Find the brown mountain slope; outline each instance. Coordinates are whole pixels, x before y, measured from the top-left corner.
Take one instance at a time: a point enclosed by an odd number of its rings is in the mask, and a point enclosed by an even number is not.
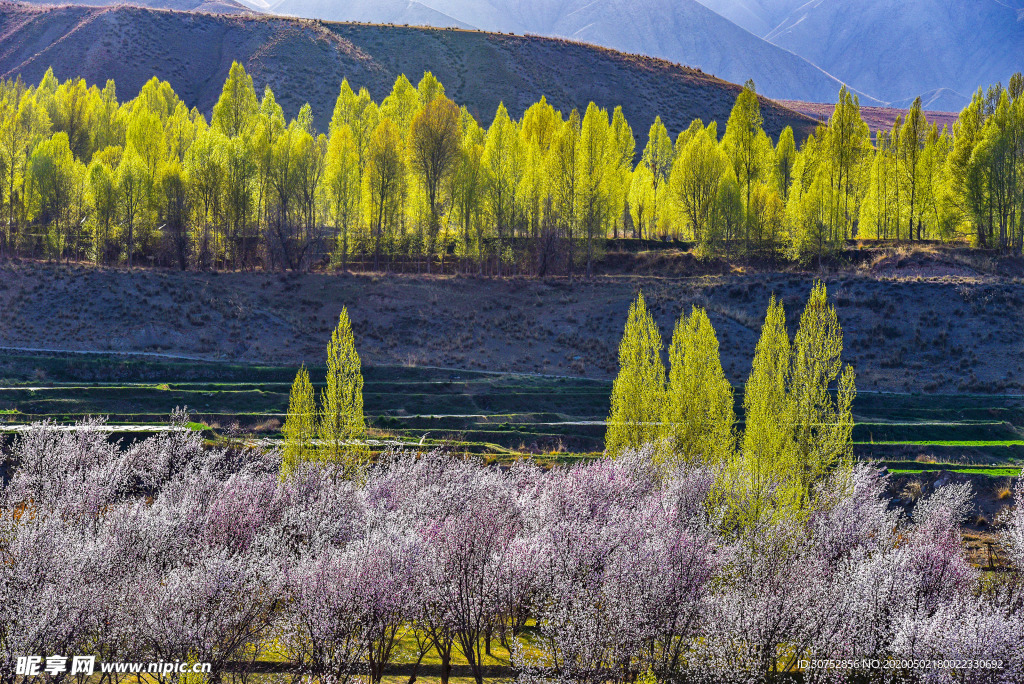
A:
[[[867,106],[860,106],[860,114],[873,133],[883,129],[887,131],[891,130],[897,116],[905,120],[909,109]],[[806,102],[787,100],[778,100],[779,104],[806,115],[823,123],[827,123],[835,108],[835,104]],[[959,112],[934,111],[925,109],[924,114],[929,124],[936,124],[941,129],[945,126],[951,133],[953,125],[959,117]]]
[[[75,0],[74,4],[79,5],[100,7],[125,5],[158,9],[167,9],[181,11],[189,11],[226,14],[257,14],[257,11],[235,0]],[[47,6],[53,6],[56,2],[44,0],[21,0],[28,4]],[[0,3],[3,6],[10,3]]]
[[[0,76],[37,82],[51,65],[59,79],[82,75],[90,84],[115,79],[121,99],[134,96],[145,81],[154,75],[169,82],[186,102],[208,113],[212,109],[232,61],[239,60],[253,76],[258,90],[269,84],[288,115],[294,115],[305,100],[312,105],[319,127],[327,125],[342,77],[356,87],[366,86],[376,100],[384,97],[402,72],[415,81],[429,69],[445,84],[449,97],[466,105],[486,125],[502,100],[514,117],[543,95],[558,109],[583,108],[592,100],[609,109],[621,103],[639,141],[659,113],[673,135],[695,118],[719,121],[721,131],[740,87],[694,70],[658,60],[562,40],[457,30],[332,23],[278,17],[210,15],[119,6],[106,8],[75,6],[44,7],[0,2]],[[812,120],[768,100],[761,100],[766,130],[774,136],[786,125],[792,125],[800,137],[814,129]]]

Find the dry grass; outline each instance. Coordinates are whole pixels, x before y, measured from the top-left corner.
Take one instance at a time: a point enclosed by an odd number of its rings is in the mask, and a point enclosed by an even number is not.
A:
[[[274,433],[280,430],[282,424],[280,420],[276,418],[270,418],[255,425],[251,428],[252,432],[259,434],[264,433]]]
[[[914,479],[907,483],[899,497],[909,504],[915,502],[923,496],[923,486],[921,480]]]

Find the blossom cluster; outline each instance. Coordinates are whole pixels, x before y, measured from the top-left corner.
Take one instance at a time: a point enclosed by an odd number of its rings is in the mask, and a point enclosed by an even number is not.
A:
[[[510,651],[512,667],[523,682],[765,681],[803,668],[805,680],[1024,682],[1024,486],[1019,486],[1002,542],[1015,569],[984,575],[968,563],[959,532],[973,493],[964,484],[941,487],[908,512],[884,497],[884,476],[866,465],[837,473],[820,487],[807,511],[781,511],[741,527],[728,525],[720,477],[706,468],[657,469],[646,451],[547,472],[525,461],[504,470],[445,454],[388,454],[354,480],[317,464],[280,476],[280,456],[263,451],[205,449],[198,434],[176,429],[130,445],[112,444],[100,430],[61,431],[40,424],[27,431],[5,455],[8,473],[0,494],[0,683],[15,683],[18,656],[93,655],[100,661],[210,662],[214,674],[274,655],[287,657],[298,674],[329,684],[363,675],[378,683],[393,664],[436,654],[446,682],[453,663],[466,663],[480,683],[493,641]],[[954,667],[856,671],[800,664],[801,662],[945,662]],[[979,670],[955,663],[998,663]]]

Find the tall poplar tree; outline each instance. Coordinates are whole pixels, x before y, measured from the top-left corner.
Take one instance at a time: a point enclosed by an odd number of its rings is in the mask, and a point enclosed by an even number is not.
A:
[[[843,240],[854,235],[861,194],[862,161],[870,145],[870,132],[860,113],[859,99],[842,86],[825,135],[825,152],[827,159],[822,169],[828,172],[830,192],[829,207],[829,223],[836,240]]]
[[[610,457],[617,457],[625,451],[656,443],[661,433],[660,425],[665,383],[665,371],[661,356],[662,340],[658,326],[647,309],[641,292],[630,308],[619,350],[619,372],[613,384],[610,412],[605,440],[606,452]]]
[[[363,383],[360,360],[355,345],[347,308],[343,308],[327,349],[327,369],[326,384],[321,393],[319,421],[317,427],[321,457],[325,462],[341,464],[349,474],[353,474],[368,455],[362,440],[366,437],[362,395]]]
[[[985,169],[974,152],[982,140],[985,120],[983,95],[980,87],[953,125],[953,146],[947,161],[947,172],[949,176],[951,195],[954,205],[962,220],[973,223],[973,236],[975,244],[980,247],[986,247],[991,236],[989,217]]]
[[[788,494],[793,448],[791,409],[787,396],[791,351],[790,339],[787,331],[783,304],[772,295],[760,337],[756,347],[751,372],[745,387],[743,403],[745,427],[740,450],[730,472],[732,489],[736,494],[733,504],[733,514],[739,524],[753,524],[760,520]]]
[[[364,176],[365,195],[367,199],[369,219],[374,248],[374,269],[379,268],[381,252],[385,236],[395,222],[405,171],[404,158],[398,133],[393,123],[388,119],[384,119],[374,132],[370,142],[368,155],[367,170]]]
[[[498,238],[497,254],[498,274],[501,276],[507,238],[511,237],[515,228],[518,211],[516,192],[523,174],[524,146],[517,124],[511,120],[503,104],[499,104],[495,117],[486,135],[482,159],[488,181],[485,186],[486,203]]]
[[[552,195],[552,208],[567,240],[568,252],[567,256],[569,273],[572,274],[574,266],[579,204],[577,200],[580,190],[579,168],[580,144],[580,118],[577,110],[573,109],[570,114],[568,120],[559,124],[555,133],[548,158],[549,166],[548,174],[550,191]]]
[[[835,309],[828,301],[824,283],[816,282],[801,317],[793,345],[788,397],[793,434],[793,463],[799,488],[796,493],[800,505],[806,505],[810,500],[813,485],[833,469],[852,458],[852,402],[855,396],[854,375],[852,367],[842,365],[842,332]]]
[[[93,210],[92,220],[93,224],[93,256],[96,263],[101,264],[105,263],[107,250],[111,240],[111,231],[113,222],[116,218],[118,206],[118,197],[115,174],[103,160],[95,158],[88,168],[88,192]]]
[[[728,159],[708,131],[704,129],[687,142],[679,153],[673,166],[669,184],[672,199],[682,223],[689,228],[691,238],[707,253],[710,240],[710,225],[721,178],[728,168]]]
[[[641,163],[647,167],[651,174],[651,184],[653,189],[652,230],[657,231],[661,224],[660,192],[670,173],[674,159],[674,150],[671,139],[659,116],[656,116],[655,120],[649,130],[648,141],[643,152]]]
[[[915,227],[916,205],[920,200],[919,161],[927,132],[927,123],[922,110],[921,98],[917,97],[913,103],[901,130],[897,154],[899,178],[904,189],[903,193],[908,206],[908,236],[909,240],[921,239],[921,227],[919,221]]]
[[[116,180],[123,227],[122,241],[129,271],[133,264],[133,257],[138,245],[138,234],[140,226],[143,222],[148,206],[150,180],[144,163],[130,146],[126,151],[117,170]]]
[[[604,223],[607,216],[609,197],[608,181],[614,167],[609,142],[610,128],[607,112],[591,103],[588,107],[581,123],[578,162],[579,193],[577,197],[580,207],[578,214],[584,226],[586,245],[586,267],[588,276],[592,275],[592,268],[594,253],[594,241],[602,235]]]
[[[772,149],[762,129],[763,121],[757,96],[752,82],[748,81],[738,97],[728,119],[722,144],[732,163],[734,172],[743,192],[745,209],[749,207],[753,184],[762,177],[767,154]],[[745,239],[749,248],[749,229],[745,233]]]
[[[628,203],[633,229],[633,238],[651,238],[651,218],[653,213],[654,193],[651,172],[643,164],[637,166],[631,176],[628,194]]]
[[[793,130],[791,126],[786,126],[779,137],[774,154],[776,186],[781,197],[784,202],[788,197],[789,190],[792,183],[794,167],[796,162],[797,154]]]
[[[343,270],[347,269],[352,229],[358,221],[361,195],[361,183],[358,166],[358,153],[349,124],[345,124],[333,130],[330,137],[326,159],[325,182],[328,207],[335,230],[334,243],[334,262],[340,261]]]
[[[38,145],[32,154],[29,165],[31,184],[35,189],[41,218],[50,224],[49,243],[51,255],[59,261],[66,253],[70,260],[69,250],[72,242],[72,233],[76,227],[73,219],[74,199],[79,191],[85,175],[81,163],[76,161],[70,148],[67,134],[62,131]]]
[[[732,388],[725,376],[720,361],[718,341],[713,327],[704,309],[694,306],[690,315],[681,315],[677,322],[669,349],[670,368],[668,375],[668,385],[662,412],[662,434],[666,437],[665,454],[672,461],[712,464],[723,463],[731,456],[735,441],[733,430],[735,422]]]
[[[244,134],[257,114],[259,106],[252,79],[239,62],[234,61],[231,66],[220,96],[212,112],[211,125],[225,135],[232,137]]]
[[[459,108],[442,95],[430,101],[412,120],[409,138],[409,147],[411,167],[421,182],[426,195],[429,213],[426,250],[428,269],[430,271],[436,239],[440,229],[442,209],[442,192],[458,161],[461,142],[461,132],[459,128]]]
[[[307,370],[303,366],[298,372],[291,388],[288,411],[283,430],[282,474],[286,475],[296,470],[303,462],[311,460],[315,454],[314,440],[316,432],[316,410],[313,391]]]
[[[613,222],[613,237],[618,237],[618,229],[622,227],[622,237],[626,237],[625,233],[628,219],[628,198],[632,177],[633,164],[636,151],[636,141],[620,105],[613,110],[609,143],[611,147],[609,158],[611,169],[611,178],[609,194],[609,212]]]

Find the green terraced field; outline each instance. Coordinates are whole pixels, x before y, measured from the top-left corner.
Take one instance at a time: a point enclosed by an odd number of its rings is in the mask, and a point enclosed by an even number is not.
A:
[[[854,442],[855,445],[909,446],[932,446],[945,447],[982,448],[995,448],[1020,446],[1024,445],[1024,441],[1019,440],[997,441],[946,441],[939,440],[935,441],[896,441],[874,442],[867,443],[861,442]]]
[[[951,467],[947,466],[927,467],[914,467],[915,464],[907,464],[906,467],[901,466],[889,467],[890,472],[901,474],[920,474],[942,470],[965,474],[980,475],[984,475],[990,477],[1007,477],[1014,478],[1020,476],[1021,468],[1005,468],[995,467],[991,468],[969,467]]]
[[[211,427],[210,437],[249,436],[270,442],[279,439],[294,367],[100,356],[0,354],[0,428],[48,419],[67,424],[95,414],[105,416],[112,427],[157,427],[178,407],[187,406],[194,419]],[[603,450],[604,420],[608,413],[611,383],[605,380],[401,366],[364,368],[364,405],[372,436],[382,444],[448,445],[459,450],[499,457],[527,453],[565,461],[598,453]],[[1001,395],[935,395],[862,392],[855,401],[854,449],[858,457],[919,467],[917,460],[975,466],[1009,466],[1024,462],[1024,397]],[[310,368],[314,382],[324,374],[323,368]],[[742,404],[742,392],[737,390],[737,410]]]

